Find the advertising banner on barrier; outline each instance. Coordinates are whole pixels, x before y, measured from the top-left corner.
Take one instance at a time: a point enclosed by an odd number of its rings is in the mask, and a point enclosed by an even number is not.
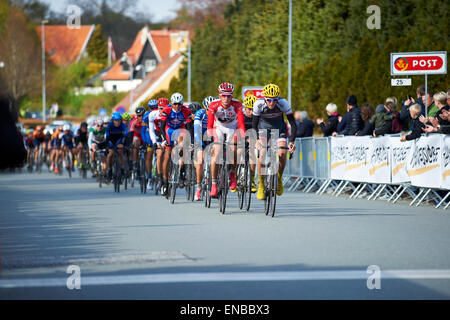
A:
[[[407,158],[407,166],[408,174],[411,180],[411,184],[415,186],[431,188],[440,188],[442,183],[442,142],[443,136],[436,134],[437,135],[422,136],[421,138],[417,139]]]
[[[389,137],[379,137],[377,138],[371,138],[371,142],[369,146],[368,154],[367,173],[368,173],[367,178],[364,182],[377,183],[383,183],[383,184],[391,182],[390,165],[390,154]]]
[[[440,186],[444,189],[450,189],[450,137],[446,135],[442,139],[442,186]]]
[[[331,167],[330,175],[331,179],[342,180],[345,178],[346,151],[346,147],[347,139],[344,137],[331,137],[331,153],[330,157],[331,161],[330,169]]]
[[[368,177],[368,172],[367,168],[369,147],[371,143],[371,138],[368,136],[361,137],[350,137],[346,138],[346,147],[345,180],[360,182],[367,181]]]
[[[411,181],[407,171],[407,158],[414,144],[413,140],[409,141],[401,142],[398,137],[389,137],[389,144],[391,148],[391,182],[394,184],[407,182]]]

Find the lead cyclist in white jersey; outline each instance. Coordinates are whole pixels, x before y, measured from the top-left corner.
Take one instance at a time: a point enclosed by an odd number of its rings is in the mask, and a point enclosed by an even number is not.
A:
[[[254,103],[253,110],[253,115],[252,128],[257,132],[258,136],[257,149],[261,152],[257,163],[259,179],[259,185],[257,193],[257,199],[264,200],[265,194],[264,175],[262,171],[263,165],[261,159],[265,159],[266,149],[262,146],[266,146],[270,139],[271,135],[276,134],[276,129],[279,135],[277,143],[278,149],[277,153],[279,158],[277,195],[281,196],[283,192],[282,176],[286,163],[286,147],[288,146],[289,152],[293,153],[295,149],[294,139],[295,140],[296,125],[292,110],[286,99],[279,97],[280,91],[279,87],[274,84],[269,84],[264,87],[263,92],[264,98],[260,98]],[[285,113],[290,124],[292,133],[288,140],[288,133],[284,117]]]

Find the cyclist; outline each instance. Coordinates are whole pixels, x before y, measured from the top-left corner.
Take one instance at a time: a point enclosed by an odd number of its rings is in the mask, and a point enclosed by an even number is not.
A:
[[[33,142],[35,149],[35,157],[36,169],[38,166],[39,145],[43,144],[44,154],[48,151],[46,150],[47,144],[45,143],[46,139],[46,134],[45,136],[44,130],[42,126],[38,125],[34,131],[33,134]]]
[[[123,148],[126,137],[128,133],[128,130],[126,126],[122,121],[122,115],[118,112],[114,112],[111,117],[112,121],[109,123],[105,133],[106,137],[107,145],[109,149],[107,157],[107,162],[108,174],[107,176],[108,180],[112,180],[112,164],[114,153],[114,147],[117,147],[118,152],[119,156],[119,162],[121,166],[121,174],[123,175],[124,171],[123,166]]]
[[[227,144],[237,141],[236,129],[239,129],[238,133],[242,139],[245,135],[245,128],[241,102],[233,98],[234,86],[229,83],[223,83],[218,86],[219,100],[209,103],[207,131],[209,136],[213,136],[215,141],[222,144],[224,135],[225,133],[227,136]],[[217,197],[217,186],[218,164],[221,145],[214,145],[213,148],[214,155],[211,160],[212,186],[210,194],[211,197]],[[235,193],[237,184],[236,179],[236,162],[235,160],[231,167],[231,171],[229,176],[230,184],[230,190]],[[236,149],[233,144],[231,147],[232,154],[235,155]]]
[[[106,129],[102,119],[99,119],[94,122],[94,126],[90,130],[88,140],[88,145],[91,152],[91,168],[96,168],[97,153],[95,152],[98,150],[106,150],[107,146],[106,139]],[[103,172],[106,172],[106,160],[103,155],[101,161],[102,159]],[[96,177],[97,173],[94,171],[93,177]]]
[[[59,126],[53,133],[51,137],[51,149],[52,149],[50,154],[51,166],[51,170],[55,172],[54,173],[58,174],[59,172],[58,165],[57,165],[62,155],[61,149],[63,132],[63,127]]]
[[[257,97],[253,95],[249,95],[244,98],[243,104],[245,108],[243,108],[245,128],[246,132],[252,129],[253,115],[253,104],[257,101]],[[246,152],[249,152],[249,156],[252,161],[250,161],[251,178],[252,184],[251,189],[252,193],[257,191],[257,187],[254,181],[256,165],[255,156],[254,150],[248,148],[250,142],[246,141]],[[239,153],[238,158],[242,157]],[[248,137],[245,138],[248,139]]]
[[[153,149],[153,144],[150,138],[148,122],[148,118],[152,111],[156,110],[158,108],[157,101],[153,99],[148,102],[147,110],[144,114],[142,120],[141,135],[143,142],[143,144],[147,146],[147,151],[145,157],[145,163],[147,174],[148,183],[146,188],[153,191],[153,185],[151,179],[152,179]]]
[[[66,163],[66,168],[67,168],[72,165],[72,171],[74,171],[74,168],[73,163],[75,158],[74,157],[74,144],[73,140],[74,138],[72,133],[70,129],[70,125],[66,123],[63,127],[63,134],[61,138],[62,144],[63,159],[65,159],[67,152],[71,152],[72,154],[72,164]]]
[[[213,97],[208,95],[203,101],[203,109],[196,111],[194,121],[194,139],[196,151],[196,159],[195,163],[196,175],[197,188],[196,193],[196,200],[200,202],[201,194],[201,185],[203,177],[203,161],[204,151],[206,147],[209,143],[209,141],[203,141],[204,134],[207,130],[207,111],[209,107],[210,102],[217,100]]]
[[[144,113],[146,112],[146,108],[141,106],[142,107],[137,107],[135,111],[136,117],[131,121],[129,131],[131,133],[133,133],[133,141],[132,139],[133,149],[132,157],[134,164],[133,162],[133,166],[137,172],[138,166],[138,152],[139,146],[143,145],[143,140],[141,135],[141,131],[143,123],[142,118],[143,120]],[[140,170],[145,170],[145,168],[140,168]]]
[[[30,164],[30,160],[31,150],[35,149],[34,148],[33,137],[33,130],[31,129],[27,129],[26,131],[26,135],[24,139],[24,142],[25,148],[27,152],[27,164]]]
[[[169,163],[171,156],[172,149],[177,141],[178,145],[183,144],[186,134],[179,129],[187,129],[191,132],[192,125],[191,112],[188,108],[183,106],[183,94],[176,92],[171,97],[171,106],[164,107],[162,111],[161,130],[164,134],[162,134],[163,144],[166,148],[165,148],[163,164],[164,191],[163,195],[167,194],[168,187]],[[184,186],[183,176],[181,173],[180,180],[180,187]],[[182,158],[180,158],[179,164],[182,169],[183,163]]]
[[[280,197],[283,193],[282,176],[286,162],[286,149],[280,149],[288,147],[291,154],[295,149],[294,141],[295,139],[295,133],[289,137],[289,146],[288,143],[288,134],[286,125],[283,114],[286,115],[291,127],[291,132],[296,132],[296,125],[292,110],[286,99],[279,97],[280,91],[279,87],[274,84],[267,84],[263,90],[263,98],[258,99],[253,106],[253,117],[252,128],[256,131],[259,136],[256,149],[260,150],[260,156],[258,160],[259,185],[257,193],[257,199],[261,200],[265,200],[265,193],[264,176],[262,170],[263,165],[261,159],[265,158],[266,149],[261,146],[268,144],[270,137],[274,130],[278,130],[279,134],[279,138],[277,142],[279,162],[278,173],[278,188],[277,193]]]
[[[75,138],[76,152],[78,156],[78,160],[79,168],[81,169],[83,164],[81,158],[83,149],[87,150],[88,146],[88,134],[89,136],[88,126],[86,122],[82,122],[79,129],[77,131],[75,135]]]
[[[163,164],[163,154],[162,143],[161,124],[163,109],[169,106],[169,100],[165,98],[160,98],[157,102],[158,109],[151,112],[148,118],[148,130],[151,141],[154,149],[156,149],[156,166],[157,172],[159,179],[159,184],[156,188],[161,188],[161,186],[163,179],[162,162]]]

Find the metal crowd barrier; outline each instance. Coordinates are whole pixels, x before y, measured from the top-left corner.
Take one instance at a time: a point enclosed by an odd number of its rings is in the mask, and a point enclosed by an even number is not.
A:
[[[301,191],[307,193],[314,191],[318,195],[328,193],[336,197],[347,194],[350,199],[365,199],[373,201],[379,199],[394,203],[400,200],[406,200],[411,199],[410,206],[414,205],[418,206],[423,203],[430,202],[435,202],[435,208],[443,207],[445,211],[450,205],[450,190],[442,190],[446,196],[439,195],[439,189],[414,187],[410,183],[390,184],[370,183],[331,179],[331,137],[325,137],[319,138],[310,137],[306,138],[297,138],[295,141],[296,150],[291,160],[287,160],[283,182],[289,191]],[[400,133],[390,136],[401,137]]]

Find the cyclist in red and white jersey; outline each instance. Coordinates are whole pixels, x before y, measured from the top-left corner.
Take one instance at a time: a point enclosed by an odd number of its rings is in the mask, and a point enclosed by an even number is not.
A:
[[[234,86],[229,83],[223,83],[218,86],[219,95],[219,99],[210,103],[207,118],[208,116],[208,122],[207,129],[208,135],[214,137],[214,142],[223,143],[225,133],[226,135],[226,143],[231,145],[231,150],[234,155],[236,154],[236,148],[233,142],[238,140],[237,139],[238,134],[241,138],[245,138],[245,129],[244,116],[242,112],[242,104],[239,100],[233,99]],[[222,146],[216,143],[213,147],[214,155],[211,160],[212,187],[210,194],[211,197],[217,197],[217,187],[218,163],[220,159],[216,158],[221,154],[220,150]],[[236,181],[236,160],[231,167],[230,178],[230,190],[235,193],[237,184]],[[236,132],[237,128],[240,132]]]

